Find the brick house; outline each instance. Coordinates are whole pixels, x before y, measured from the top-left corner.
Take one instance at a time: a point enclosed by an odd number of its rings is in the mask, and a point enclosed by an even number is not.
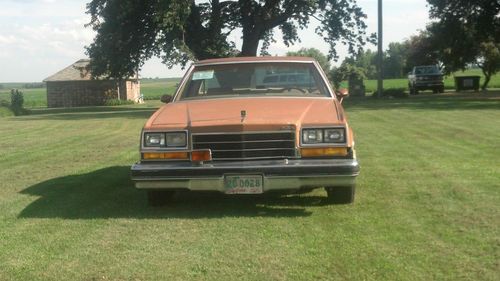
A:
[[[91,75],[87,69],[90,60],[86,59],[81,59],[44,80],[47,86],[47,103],[48,107],[68,107],[89,106],[104,105],[107,100],[114,99],[138,101],[140,93],[140,81],[136,78],[130,78],[120,82],[116,80],[92,79]]]

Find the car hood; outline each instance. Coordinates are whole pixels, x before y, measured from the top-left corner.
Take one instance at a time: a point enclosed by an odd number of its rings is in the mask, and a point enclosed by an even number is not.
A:
[[[233,98],[183,101],[166,104],[155,113],[146,124],[145,129],[187,129],[193,132],[225,132],[244,131],[289,130],[306,126],[328,126],[345,123],[343,110],[336,99],[323,97],[317,98],[273,97],[265,97],[253,98]]]

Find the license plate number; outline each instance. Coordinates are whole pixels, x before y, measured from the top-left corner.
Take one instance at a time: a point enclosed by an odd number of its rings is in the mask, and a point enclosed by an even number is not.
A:
[[[263,179],[262,175],[227,175],[224,179],[224,185],[226,194],[258,194],[263,193]]]

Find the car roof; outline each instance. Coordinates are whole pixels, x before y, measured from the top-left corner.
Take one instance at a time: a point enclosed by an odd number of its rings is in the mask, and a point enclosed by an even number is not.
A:
[[[198,61],[193,64],[196,66],[208,65],[217,64],[222,64],[243,63],[266,62],[293,62],[308,63],[312,63],[315,61],[314,58],[309,57],[287,56],[263,56],[261,57],[236,57],[224,58],[210,59]]]

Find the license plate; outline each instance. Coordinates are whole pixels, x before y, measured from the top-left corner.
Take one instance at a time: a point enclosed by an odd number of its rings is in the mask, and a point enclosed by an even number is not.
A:
[[[225,194],[259,194],[263,193],[263,175],[227,175],[224,179]]]

